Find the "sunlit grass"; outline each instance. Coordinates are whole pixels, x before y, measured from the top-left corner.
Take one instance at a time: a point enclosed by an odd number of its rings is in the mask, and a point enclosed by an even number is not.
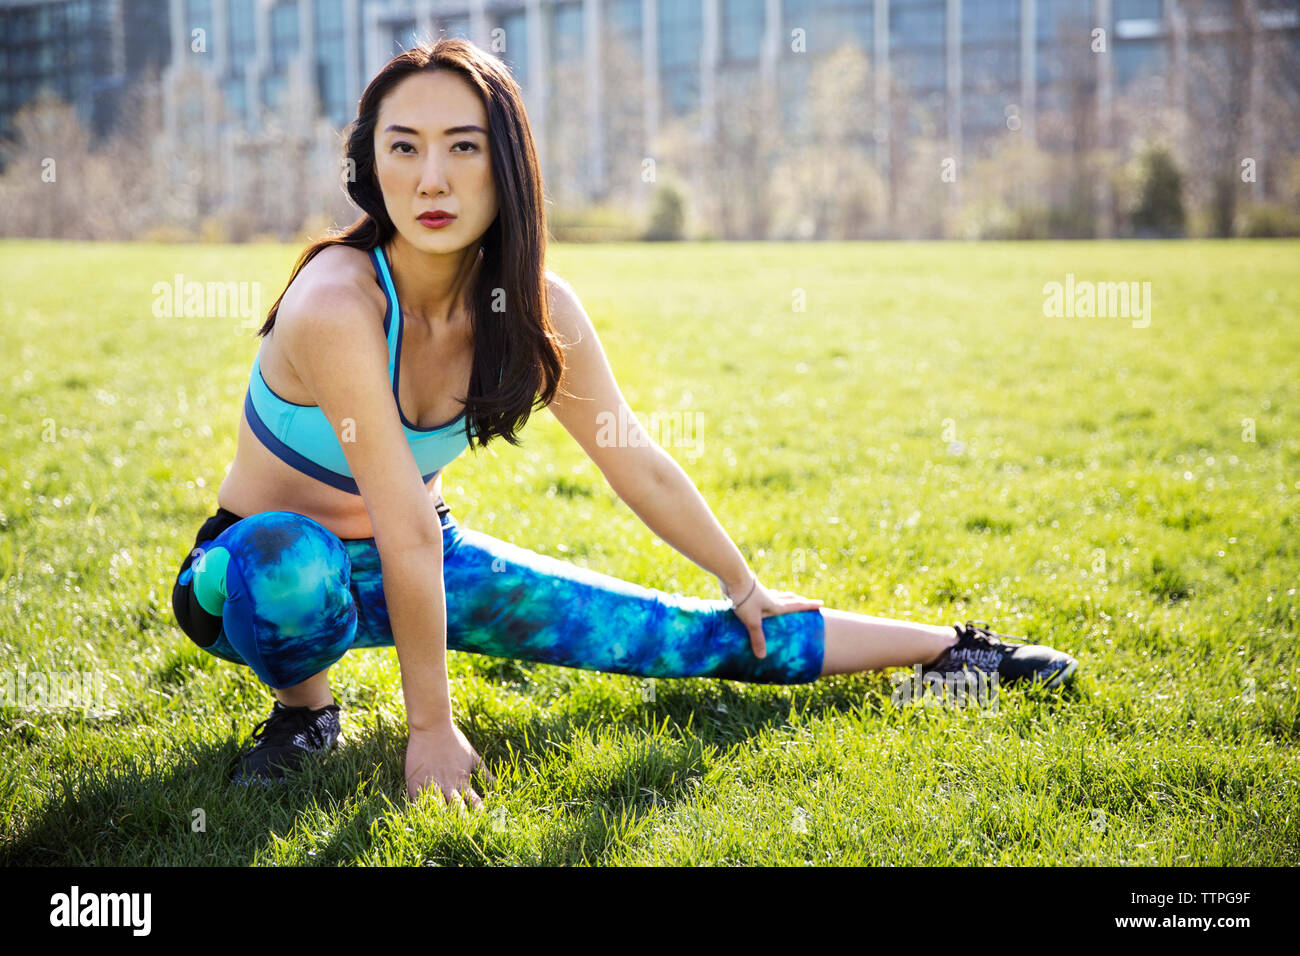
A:
[[[409,807],[402,788],[403,714],[396,654],[390,649],[352,652],[331,672],[345,731],[340,751],[280,792],[227,790],[224,770],[272,699],[253,674],[195,649],[171,619],[170,586],[234,454],[238,415],[256,342],[237,317],[156,317],[153,285],[174,280],[259,283],[263,312],[283,289],[296,247],[127,245],[0,242],[0,371],[7,399],[0,409],[0,648],[4,673],[94,672],[105,679],[108,713],[6,706],[0,712],[0,860],[11,863],[187,864],[749,863],[1296,865],[1300,860],[1296,593],[1300,515],[1300,243],[712,244],[553,247],[550,265],[574,285],[594,321],[624,393],[641,419],[690,421],[696,445],[668,444],[766,585],[824,599],[826,606],[935,623],[972,619],[1073,652],[1082,662],[1074,687],[1056,692],[1002,689],[997,715],[893,706],[889,674],[842,675],[791,688],[700,680],[656,680],[652,696],[636,678],[452,653],[453,694],[462,727],[499,775],[484,816],[457,820],[428,801]],[[715,598],[716,580],[658,539],[610,491],[597,468],[547,412],[524,430],[524,445],[465,455],[447,470],[445,496],[462,525],[650,586]],[[1043,285],[1075,280],[1151,282],[1151,326],[1119,318],[1045,318]]]

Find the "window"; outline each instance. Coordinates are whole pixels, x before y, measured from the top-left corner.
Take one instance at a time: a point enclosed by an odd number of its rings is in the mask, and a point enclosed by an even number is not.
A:
[[[1118,86],[1124,87],[1144,73],[1161,73],[1166,67],[1166,43],[1159,39],[1144,39],[1119,42],[1114,45],[1115,69],[1115,81]]]
[[[272,8],[270,20],[271,46],[271,58],[277,64],[283,64],[299,50],[298,10],[296,0],[292,2],[280,3]]]
[[[962,42],[983,41],[1018,42],[1020,27],[1020,4],[1004,0],[962,0]]]
[[[765,0],[723,0],[720,10],[721,19],[720,56],[724,62],[753,60],[759,56],[763,30]]]
[[[1113,0],[1113,15],[1115,20],[1130,19],[1160,19],[1163,14],[1163,0]]]
[[[660,0],[658,7],[659,61],[665,108],[678,116],[698,108],[700,93],[700,69],[702,22],[702,7],[698,0]]]
[[[449,18],[442,22],[440,28],[443,35],[450,37],[460,37],[466,39],[471,39],[471,32],[470,19],[466,17]]]
[[[255,0],[231,0],[229,10],[230,64],[234,67],[239,68],[251,61],[255,55]]]
[[[527,37],[527,15],[521,11],[507,14],[501,18],[500,25],[504,33],[504,49],[497,54],[510,68],[515,79],[522,87],[527,79],[528,62]]]
[[[551,7],[550,40],[551,45],[550,56],[551,62],[555,64],[581,59],[583,55],[583,18],[581,3],[560,3]]]

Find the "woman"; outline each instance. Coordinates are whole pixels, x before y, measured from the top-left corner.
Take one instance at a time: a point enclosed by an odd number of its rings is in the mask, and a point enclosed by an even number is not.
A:
[[[707,676],[766,683],[800,683],[822,675],[925,663],[941,675],[969,668],[1013,680],[1063,681],[1074,671],[1074,659],[1046,648],[1006,642],[974,622],[947,626],[915,624],[826,609],[817,601],[762,586],[676,461],[650,440],[612,448],[596,436],[611,413],[634,423],[579,299],[565,282],[544,269],[545,221],[541,178],[519,90],[500,61],[460,39],[443,39],[396,56],[365,89],[347,146],[350,196],[366,214],[345,232],[311,245],[267,317],[246,394],[235,461],[175,581],[172,606],[185,633],[214,655],[250,666],[277,698],[233,772],[237,782],[266,781],[336,743],[340,727],[326,672],[351,647],[396,646],[410,734],[404,763],[409,797],[432,785],[445,800],[482,804],[470,781],[481,759],[453,721],[446,665],[446,648],[650,677]],[[663,539],[718,578],[728,602],[665,594],[523,549],[459,526],[441,496],[441,470],[468,446],[499,436],[513,444],[532,410],[547,406],[598,466],[619,496]]]

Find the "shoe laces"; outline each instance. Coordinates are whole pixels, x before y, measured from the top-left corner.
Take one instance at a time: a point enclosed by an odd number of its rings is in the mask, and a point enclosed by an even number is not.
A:
[[[1000,646],[1005,647],[1006,643],[1001,636],[993,632],[988,622],[979,620],[969,620],[962,625],[962,635],[967,638],[968,642],[984,646]]]
[[[976,666],[995,669],[1009,646],[1002,638],[991,630],[988,622],[975,620],[966,622],[958,627],[959,641],[950,648],[948,658],[955,663],[966,662]]]
[[[333,704],[316,711],[287,707],[277,701],[271,714],[256,725],[252,732],[255,742],[251,750],[257,750],[268,745],[294,742],[299,735],[304,735],[313,747],[324,746],[324,736],[318,721],[332,708],[337,711],[338,706]]]

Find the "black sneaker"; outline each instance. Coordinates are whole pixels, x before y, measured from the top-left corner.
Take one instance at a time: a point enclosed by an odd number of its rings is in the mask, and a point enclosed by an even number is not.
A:
[[[270,715],[255,727],[253,733],[256,743],[239,757],[232,770],[231,782],[239,785],[279,783],[284,782],[284,771],[296,770],[309,754],[329,752],[335,746],[340,733],[339,706],[333,703],[315,711],[307,707],[287,707],[277,700]]]
[[[966,668],[997,674],[1001,682],[1010,683],[1019,681],[1042,682],[1048,687],[1060,686],[1073,675],[1078,663],[1071,655],[1041,645],[1018,643],[992,632],[984,621],[969,621],[963,624],[954,624],[959,639],[925,669],[942,673],[960,673]]]

